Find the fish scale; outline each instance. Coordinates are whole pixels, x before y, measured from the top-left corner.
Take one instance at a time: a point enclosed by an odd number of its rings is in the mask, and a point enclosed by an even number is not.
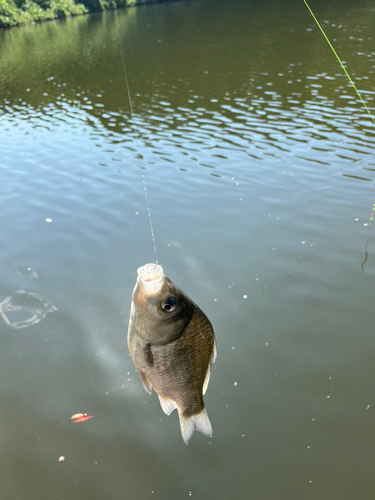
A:
[[[206,317],[199,314],[199,310],[194,308],[193,317],[188,327],[180,338],[167,348],[156,346],[152,350],[154,354],[154,370],[148,372],[148,377],[156,392],[165,399],[171,399],[176,402],[184,417],[189,417],[200,412],[204,407],[202,389],[208,366],[214,347],[214,338],[211,325]],[[190,343],[194,341],[194,348]]]

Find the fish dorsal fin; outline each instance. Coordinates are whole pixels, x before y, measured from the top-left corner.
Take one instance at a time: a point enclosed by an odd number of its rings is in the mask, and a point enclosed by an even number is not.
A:
[[[211,363],[209,364],[213,364],[216,360],[217,356],[217,350],[216,341],[214,338],[214,348],[211,360]]]
[[[170,415],[174,409],[178,408],[177,407],[176,403],[174,401],[163,399],[163,398],[159,396],[159,400],[162,408],[165,414]]]
[[[140,371],[139,372],[140,376],[144,387],[147,393],[148,392],[150,395],[152,392],[152,386],[144,372]]]
[[[216,341],[214,341],[214,347],[206,374],[203,385],[203,387],[202,392],[204,396],[207,390],[210,378],[211,370],[211,365],[215,362],[217,355]]]
[[[209,364],[209,367],[208,367],[204,381],[202,392],[203,395],[205,395],[207,390],[210,378],[211,372],[211,367]]]

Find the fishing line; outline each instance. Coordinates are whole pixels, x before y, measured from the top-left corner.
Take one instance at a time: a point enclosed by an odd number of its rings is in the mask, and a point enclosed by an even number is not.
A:
[[[141,158],[141,156],[138,149],[137,140],[135,129],[133,125],[133,109],[132,102],[125,63],[125,59],[122,46],[120,37],[120,33],[118,32],[120,50],[124,75],[129,103],[131,120],[131,127],[132,131],[135,136],[136,148],[138,158]],[[146,180],[144,175],[142,171],[141,172],[142,180],[145,199],[150,228],[153,245],[156,260],[156,264],[158,264],[157,252],[156,245],[155,235],[154,233],[151,215],[148,199],[148,195],[147,191]]]
[[[357,89],[353,81],[347,71],[341,60],[336,52],[328,38],[323,29],[316,18],[308,4],[307,4],[306,0],[303,0],[305,4],[313,18],[323,35],[341,66],[358,96],[370,117],[373,123],[375,124],[375,120],[372,115],[361,95]]]
[[[310,13],[323,35],[328,44],[349,80],[360,100],[365,108],[371,119],[375,125],[375,120],[367,106],[361,95],[357,89],[356,86],[350,76],[341,60],[333,47],[331,43],[320,24],[306,1],[307,0],[303,0],[306,6]],[[367,246],[369,242],[370,236],[370,229],[373,219],[375,211],[375,203],[374,203],[368,226],[368,238],[365,244],[365,258],[361,264],[361,268],[364,273],[364,265],[368,258]]]

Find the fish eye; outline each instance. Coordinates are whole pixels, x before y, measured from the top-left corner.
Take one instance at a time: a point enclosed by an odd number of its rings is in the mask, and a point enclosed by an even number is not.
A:
[[[177,301],[175,297],[174,296],[170,296],[161,303],[161,307],[164,311],[168,312],[172,312],[175,310],[177,303]]]

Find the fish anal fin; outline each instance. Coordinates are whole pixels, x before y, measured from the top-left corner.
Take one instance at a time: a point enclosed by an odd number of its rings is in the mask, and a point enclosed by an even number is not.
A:
[[[144,387],[147,393],[148,392],[150,395],[152,392],[152,386],[144,372],[139,370],[139,373]]]
[[[163,411],[164,411],[165,414],[170,415],[174,409],[178,408],[177,407],[176,403],[173,401],[164,399],[160,396],[159,395],[159,400]]]
[[[180,419],[180,423],[182,438],[187,445],[195,430],[199,431],[204,435],[208,437],[212,437],[212,427],[207,413],[204,408],[200,413],[192,416],[188,418],[179,415]]]

